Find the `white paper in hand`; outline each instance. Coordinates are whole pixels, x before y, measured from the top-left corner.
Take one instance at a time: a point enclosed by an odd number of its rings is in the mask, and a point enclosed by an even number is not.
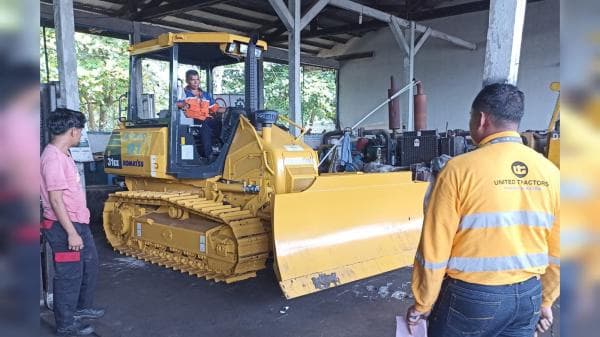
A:
[[[427,337],[427,333],[426,320],[420,320],[418,324],[414,327],[412,336],[408,330],[407,324],[405,318],[400,316],[396,316],[396,325],[397,323],[396,332],[396,337]]]

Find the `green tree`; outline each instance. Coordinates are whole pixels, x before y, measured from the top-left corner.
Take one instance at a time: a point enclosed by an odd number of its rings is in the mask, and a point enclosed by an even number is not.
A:
[[[129,59],[127,50],[128,42],[124,40],[88,34],[76,33],[75,37],[77,62],[77,70],[80,99],[80,110],[88,117],[88,129],[96,131],[107,131],[114,128],[118,115],[118,97],[128,91],[128,76]],[[50,75],[48,80],[57,82],[58,78],[55,33],[53,29],[46,28],[46,48],[48,55],[48,67]],[[43,48],[44,44],[43,30],[40,34],[41,43],[40,64],[41,79],[46,80],[46,67]]]
[[[318,122],[331,127],[335,124],[336,102],[336,70],[302,67],[301,74],[302,115],[304,125],[310,127]],[[265,62],[263,71],[264,81],[264,88],[265,108],[276,110],[287,116],[289,112],[289,94],[288,65]],[[222,92],[227,93],[244,93],[244,71],[243,62],[223,67],[222,74]],[[219,80],[216,75],[214,80]]]
[[[77,57],[81,111],[85,113],[89,121],[88,126],[89,130],[108,131],[114,128],[118,115],[118,97],[128,91],[129,73],[129,58],[127,50],[128,41],[88,34],[76,33],[75,37]],[[331,128],[334,124],[336,111],[336,71],[311,67],[301,67],[302,120],[306,127],[318,126]],[[285,115],[289,115],[288,72],[288,65],[264,62],[264,95],[266,108],[276,110]],[[152,60],[142,63],[143,93],[154,93],[157,110],[168,108],[169,91],[168,62]],[[245,92],[244,79],[244,63],[238,63],[215,68],[214,75],[214,88],[221,93],[230,93],[241,94]],[[49,81],[58,81],[55,34],[53,29],[46,28],[46,42],[48,58]],[[40,31],[40,70],[41,80],[47,79],[43,45],[44,36]]]
[[[302,112],[304,125],[311,127],[317,122],[333,126],[335,122],[336,108],[336,70],[303,67],[302,86]]]

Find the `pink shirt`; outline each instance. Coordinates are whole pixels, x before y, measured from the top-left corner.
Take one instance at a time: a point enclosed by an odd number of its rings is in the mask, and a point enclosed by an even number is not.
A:
[[[66,209],[71,221],[85,224],[89,223],[90,214],[86,204],[86,199],[84,190],[80,183],[80,177],[75,163],[73,159],[59,150],[55,145],[48,144],[45,148],[41,156],[41,195],[44,218],[52,220],[58,220],[50,204],[49,200],[48,191],[63,191],[63,201]]]

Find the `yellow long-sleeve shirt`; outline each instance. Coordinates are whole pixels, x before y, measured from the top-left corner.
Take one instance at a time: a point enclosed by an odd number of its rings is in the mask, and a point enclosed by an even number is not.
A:
[[[550,306],[559,295],[560,251],[559,197],[560,174],[558,168],[540,154],[518,142],[519,134],[515,132],[502,132],[491,135],[480,142],[480,149],[451,159],[437,178],[425,216],[421,238],[415,259],[412,285],[417,310],[424,312],[430,311],[437,298],[445,275],[466,282],[485,285],[505,285],[524,281],[536,275],[541,275],[543,288],[543,306]]]

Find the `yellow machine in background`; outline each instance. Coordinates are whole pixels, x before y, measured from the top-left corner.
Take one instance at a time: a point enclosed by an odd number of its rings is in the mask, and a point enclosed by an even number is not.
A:
[[[182,33],[164,35],[131,47],[131,79],[128,115],[113,134],[105,155],[106,172],[125,177],[127,191],[113,193],[106,202],[104,212],[104,228],[110,244],[122,253],[190,274],[229,283],[253,277],[258,270],[265,268],[267,258],[272,254],[275,272],[286,297],[291,298],[333,287],[412,264],[420,235],[423,197],[427,183],[413,181],[411,172],[318,174],[318,154],[296,137],[276,125],[280,117],[276,111],[260,110],[258,64],[267,44],[244,37],[222,33]],[[200,158],[195,153],[197,125],[183,123],[185,118],[175,104],[181,89],[177,76],[179,63],[196,65],[207,70],[207,80],[214,66],[236,63],[245,60],[246,105],[244,109],[228,108],[224,115],[218,155],[214,159]],[[148,89],[139,89],[143,76],[137,73],[146,59],[167,62],[170,72],[168,107],[157,113],[149,107]]]
[[[521,133],[525,144],[543,154],[558,167],[560,167],[560,82],[553,82],[550,86],[551,90],[559,93],[548,128],[543,131],[528,131]]]

